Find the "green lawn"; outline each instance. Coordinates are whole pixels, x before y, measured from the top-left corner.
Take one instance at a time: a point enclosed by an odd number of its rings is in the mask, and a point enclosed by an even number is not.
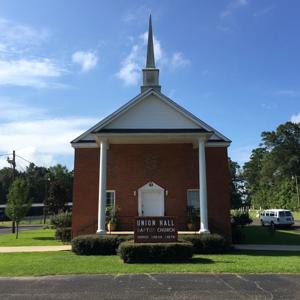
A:
[[[190,263],[142,264],[124,264],[118,256],[78,256],[70,252],[67,251],[63,252],[33,253],[18,253],[0,254],[0,276],[31,276],[68,274],[114,274],[137,273],[167,273],[190,272],[242,273],[300,273],[300,252],[236,251],[229,254],[219,255],[195,255]]]
[[[20,238],[16,239],[15,234],[6,234],[0,235],[0,247],[3,246],[41,246],[58,245],[62,245],[62,243],[61,242],[54,239],[54,233],[55,231],[51,229],[39,229],[35,230],[21,231],[19,233],[19,237]]]
[[[300,230],[290,229],[277,229],[273,232],[270,227],[254,226],[245,226],[242,230],[245,235],[246,240],[242,243],[249,244],[270,244],[293,245],[300,245]]]

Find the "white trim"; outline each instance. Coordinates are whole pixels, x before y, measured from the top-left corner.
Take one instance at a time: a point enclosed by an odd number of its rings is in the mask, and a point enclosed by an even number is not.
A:
[[[99,148],[99,145],[95,142],[91,143],[74,143],[70,145],[74,148]]]
[[[114,211],[115,214],[116,210],[116,190],[106,190],[106,205],[107,203],[107,193],[113,193],[114,197],[114,209],[113,207]],[[107,208],[107,205],[106,206]]]
[[[228,147],[230,146],[230,142],[209,142],[209,140],[207,140],[205,147]]]

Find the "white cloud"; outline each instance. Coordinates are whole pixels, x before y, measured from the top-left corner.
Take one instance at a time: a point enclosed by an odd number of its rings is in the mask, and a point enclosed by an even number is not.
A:
[[[72,154],[73,150],[69,142],[78,136],[87,129],[99,121],[98,119],[72,116],[59,118],[52,117],[45,111],[40,109],[15,102],[9,105],[3,101],[5,103],[0,105],[1,115],[8,115],[6,119],[2,118],[0,140],[0,153],[11,153],[13,149],[22,156],[38,165],[42,165],[46,166],[55,163],[57,156],[65,155],[67,156]],[[5,165],[8,166],[6,162],[6,157],[1,156],[0,159],[0,167]],[[18,109],[18,113],[13,113],[13,108]],[[27,110],[28,114],[22,115]]]
[[[37,87],[39,88],[44,87],[48,87],[52,84],[48,82],[49,78],[56,78],[62,76],[64,70],[54,62],[49,59],[33,59],[29,60],[25,59],[21,59],[17,60],[0,60],[0,85],[8,85],[25,86]]]
[[[220,17],[224,18],[229,16],[233,14],[237,9],[244,7],[248,5],[248,1],[246,0],[233,0],[231,1],[230,1],[226,8],[220,13]]]
[[[122,61],[120,70],[117,74],[117,77],[123,81],[125,85],[136,85],[138,82],[140,78],[141,67],[140,58],[140,46],[138,45],[134,45],[131,49],[131,50],[128,56]]]
[[[190,61],[184,57],[184,56],[181,52],[177,52],[173,54],[171,60],[171,67],[174,69],[188,66],[190,63]]]
[[[11,21],[6,19],[0,18],[0,85],[11,85],[24,87],[43,88],[59,88],[67,86],[56,81],[66,73],[65,68],[58,62],[45,56],[43,51],[43,56],[37,57],[36,54],[40,50],[39,46],[43,45],[44,43],[48,42],[50,34],[46,29],[36,29],[30,26]]]
[[[141,34],[134,44],[131,48],[130,52],[121,63],[121,69],[116,73],[117,77],[123,81],[125,85],[135,85],[141,82],[141,70],[145,67],[146,61],[146,52],[148,36],[148,32],[144,32],[146,33]],[[170,56],[162,49],[161,42],[153,35],[153,40],[156,66],[161,67],[167,67],[172,70],[176,68],[180,68],[185,67],[190,64],[190,61],[185,58],[181,52],[175,52]]]
[[[296,123],[300,123],[300,111],[298,114],[294,115],[292,115],[291,120],[291,122]]]
[[[49,37],[49,32],[45,29],[37,30],[30,26],[24,24],[20,24],[0,17],[0,56],[4,51],[6,54],[19,53],[23,53],[33,46],[36,46],[46,41]]]
[[[81,71],[84,72],[86,72],[92,70],[97,65],[98,59],[98,58],[95,53],[87,51],[77,51],[72,55],[72,59],[73,63],[77,64],[81,67]]]

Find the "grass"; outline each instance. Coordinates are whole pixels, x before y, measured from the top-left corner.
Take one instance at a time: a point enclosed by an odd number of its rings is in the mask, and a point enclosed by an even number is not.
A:
[[[300,245],[300,230],[290,229],[277,229],[274,231],[271,230],[270,227],[255,226],[245,226],[242,230],[245,235],[245,241],[242,243],[249,244],[269,244],[292,245]]]
[[[61,245],[63,244],[59,241],[55,240],[54,235],[55,230],[49,229],[36,229],[38,230],[19,231],[19,237],[20,238],[16,239],[15,234],[6,234],[0,235],[0,247],[5,246],[42,246],[57,245]]]
[[[228,254],[218,255],[195,255],[190,263],[142,264],[124,264],[118,256],[78,256],[69,251],[61,252],[35,253],[14,253],[0,254],[0,276],[36,276],[47,275],[70,274],[115,274],[138,273],[179,273],[191,272],[195,273],[202,272],[231,273],[300,273],[300,252],[240,251],[236,251]]]

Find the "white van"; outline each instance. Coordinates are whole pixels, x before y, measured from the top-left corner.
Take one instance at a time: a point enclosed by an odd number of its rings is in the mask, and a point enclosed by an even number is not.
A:
[[[294,218],[290,210],[280,209],[269,209],[260,213],[260,221],[262,225],[263,226],[267,225],[274,226],[292,226],[294,223]]]

